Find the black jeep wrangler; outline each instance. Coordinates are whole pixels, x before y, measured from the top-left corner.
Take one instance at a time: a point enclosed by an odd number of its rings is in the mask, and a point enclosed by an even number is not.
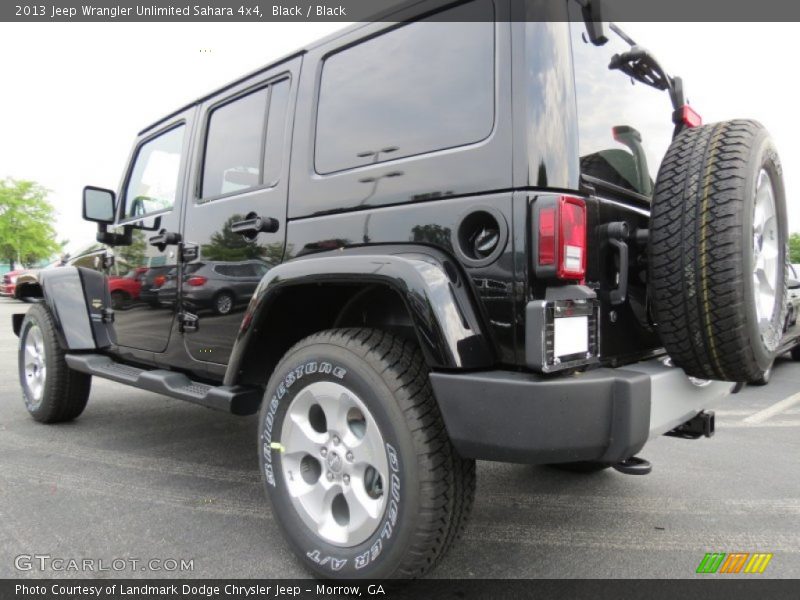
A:
[[[694,439],[714,433],[712,406],[742,383],[762,379],[792,331],[786,331],[786,209],[780,163],[766,130],[754,121],[741,120],[705,125],[685,100],[681,83],[617,27],[597,21],[597,1],[526,2],[477,0],[424,3],[378,22],[356,25],[208,94],[140,132],[117,193],[87,186],[82,210],[106,248],[84,266],[47,270],[19,293],[33,303],[27,314],[13,317],[19,345],[19,372],[26,405],[34,419],[50,423],[76,418],[85,408],[93,375],[239,415],[259,414],[258,449],[264,486],[290,546],[316,575],[341,578],[420,576],[436,565],[460,533],[472,508],[476,459],[648,473],[650,463],[636,456],[648,439],[665,434]],[[119,264],[135,275],[121,282]],[[127,295],[112,304],[110,288]]]

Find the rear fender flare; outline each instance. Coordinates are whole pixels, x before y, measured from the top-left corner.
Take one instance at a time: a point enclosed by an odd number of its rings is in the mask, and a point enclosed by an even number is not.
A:
[[[315,254],[287,262],[272,268],[260,282],[245,312],[225,375],[225,385],[235,385],[242,365],[260,330],[268,331],[270,320],[270,307],[283,291],[292,286],[312,284],[317,285],[348,283],[379,284],[387,286],[400,295],[410,316],[422,351],[430,368],[485,368],[493,364],[493,353],[481,323],[472,292],[457,264],[443,252],[424,246],[396,246],[380,249],[373,246]]]

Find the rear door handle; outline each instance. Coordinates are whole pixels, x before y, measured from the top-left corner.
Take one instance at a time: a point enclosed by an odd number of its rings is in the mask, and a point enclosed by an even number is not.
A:
[[[262,217],[254,213],[249,213],[246,219],[232,223],[231,226],[231,231],[242,235],[250,239],[254,238],[260,233],[274,233],[278,231],[280,225],[277,219],[270,217]]]

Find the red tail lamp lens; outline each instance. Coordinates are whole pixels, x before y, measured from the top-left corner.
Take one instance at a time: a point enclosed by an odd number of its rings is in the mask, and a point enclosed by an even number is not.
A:
[[[540,208],[539,216],[538,239],[538,262],[540,266],[554,265],[556,258],[556,242],[555,238],[556,228],[556,206]]]
[[[586,208],[584,200],[569,196],[545,199],[534,208],[538,211],[536,220],[538,224],[535,232],[537,248],[535,267],[539,276],[552,277],[569,280],[583,280],[585,273],[587,236],[586,215]]]
[[[577,198],[564,196],[560,198],[558,203],[559,211],[560,231],[559,258],[557,270],[557,276],[562,279],[582,279],[585,274],[586,248],[586,210],[584,201]]]

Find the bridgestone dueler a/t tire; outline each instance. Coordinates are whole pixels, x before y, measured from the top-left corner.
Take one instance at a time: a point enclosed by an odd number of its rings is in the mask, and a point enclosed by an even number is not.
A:
[[[21,326],[18,362],[19,377],[25,403],[29,413],[37,421],[45,423],[55,423],[73,420],[81,414],[86,406],[91,388],[91,376],[86,374],[69,369],[64,358],[64,351],[59,344],[53,317],[46,305],[38,303],[31,306],[26,315]],[[46,367],[46,376],[41,398],[34,397],[26,381],[24,344],[32,328],[38,328],[42,337],[43,362]]]
[[[277,521],[290,545],[302,562],[318,576],[343,579],[362,578],[421,577],[438,563],[464,527],[473,503],[475,488],[475,462],[459,456],[451,444],[429,382],[427,366],[416,344],[375,329],[354,328],[323,331],[302,340],[287,352],[270,377],[260,413],[259,442],[262,477]],[[302,396],[303,390],[321,382],[327,386],[331,381],[361,399],[381,433],[391,474],[383,488],[388,500],[376,530],[362,541],[350,546],[331,544],[303,521],[290,496],[291,487],[283,468],[283,456],[291,451],[289,440],[280,440],[284,422],[298,416],[288,412],[294,400]],[[342,446],[334,446],[324,456],[328,457]],[[335,444],[346,443],[342,435]],[[288,471],[293,480],[300,475]]]
[[[754,299],[754,213],[756,182],[762,169],[769,176],[774,193],[778,241],[778,265],[786,265],[787,224],[784,187],[779,159],[767,132],[758,122],[746,120],[734,120],[686,130],[673,141],[660,168],[655,188],[650,225],[649,250],[649,279],[653,313],[664,346],[674,362],[690,375],[701,378],[751,382],[759,380],[772,364],[781,338],[786,307],[785,268],[778,268],[772,317],[760,330]]]

